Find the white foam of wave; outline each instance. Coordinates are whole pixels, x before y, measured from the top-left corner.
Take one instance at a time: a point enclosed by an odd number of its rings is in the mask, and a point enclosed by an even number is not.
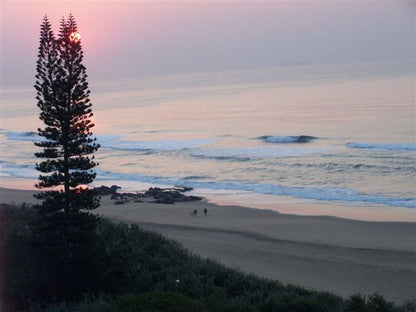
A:
[[[416,151],[416,144],[390,144],[370,143],[363,143],[349,142],[351,143],[347,143],[347,147],[351,148],[370,149],[390,150],[395,151],[393,150],[402,151]]]

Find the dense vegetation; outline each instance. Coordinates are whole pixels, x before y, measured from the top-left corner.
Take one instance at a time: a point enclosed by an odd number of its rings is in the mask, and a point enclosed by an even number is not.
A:
[[[190,253],[175,242],[167,239],[158,234],[142,230],[137,225],[114,224],[106,220],[98,219],[95,230],[75,243],[73,254],[68,258],[60,244],[55,244],[53,236],[45,236],[43,231],[39,234],[36,229],[40,218],[37,211],[27,206],[13,207],[2,205],[0,209],[0,228],[5,250],[5,286],[1,297],[4,311],[42,311],[57,312],[106,311],[110,312],[129,311],[163,312],[188,311],[196,312],[279,311],[365,311],[414,311],[415,306],[414,302],[398,308],[377,294],[366,298],[359,295],[355,295],[346,300],[329,293],[306,290],[295,286],[285,286],[276,281],[264,279],[227,268],[213,261],[204,259]]]

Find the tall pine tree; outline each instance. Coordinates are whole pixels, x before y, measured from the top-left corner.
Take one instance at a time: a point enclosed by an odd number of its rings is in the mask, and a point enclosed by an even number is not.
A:
[[[48,190],[38,194],[37,198],[43,200],[37,207],[40,213],[46,219],[63,221],[64,234],[81,219],[90,215],[87,211],[98,207],[99,201],[94,195],[93,190],[87,187],[96,176],[92,169],[97,165],[92,154],[97,151],[99,147],[91,131],[94,125],[90,120],[93,115],[89,96],[90,92],[88,88],[86,69],[82,63],[83,55],[81,44],[76,22],[73,16],[69,15],[68,19],[62,19],[59,32],[58,38],[55,38],[47,17],[44,17],[40,32],[40,40],[35,87],[37,91],[37,104],[40,109],[40,118],[46,126],[38,129],[38,134],[45,139],[35,143],[39,147],[43,148],[42,152],[34,153],[36,157],[45,158],[35,168],[43,173],[39,176],[39,182],[35,187]]]

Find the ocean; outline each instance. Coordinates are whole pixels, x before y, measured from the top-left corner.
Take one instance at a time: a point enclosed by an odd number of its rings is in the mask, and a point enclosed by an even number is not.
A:
[[[140,191],[152,186],[168,187],[177,185],[195,188],[193,192],[219,204],[231,204],[276,210],[287,213],[316,215],[322,214],[368,220],[416,221],[416,213],[415,68],[414,60],[349,64],[313,65],[303,64],[283,65],[267,69],[201,73],[106,80],[89,79],[94,115],[94,134],[101,146],[96,155],[97,162],[95,186],[118,184],[125,191]],[[40,125],[33,87],[28,86],[19,88],[3,88],[1,92],[1,130],[0,187],[32,189],[39,173],[35,169],[37,147],[32,143],[39,139],[36,130]]]

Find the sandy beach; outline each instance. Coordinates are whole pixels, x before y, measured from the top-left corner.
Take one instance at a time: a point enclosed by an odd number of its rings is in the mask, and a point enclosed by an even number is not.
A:
[[[111,219],[140,224],[143,228],[159,232],[182,243],[184,247],[195,253],[249,273],[305,287],[309,289],[325,290],[344,296],[348,296],[354,293],[370,294],[377,292],[389,299],[399,303],[416,297],[416,223],[394,222],[370,222],[328,217],[297,216],[278,213],[274,211],[232,206],[219,206],[205,201],[197,202],[176,203],[172,205],[148,203],[139,203],[131,201],[122,205],[114,205],[109,196],[102,196],[101,207],[94,212]],[[34,203],[33,191],[25,191],[0,188],[0,203]],[[190,214],[195,208],[198,212],[196,216]],[[209,212],[204,216],[204,208]]]

